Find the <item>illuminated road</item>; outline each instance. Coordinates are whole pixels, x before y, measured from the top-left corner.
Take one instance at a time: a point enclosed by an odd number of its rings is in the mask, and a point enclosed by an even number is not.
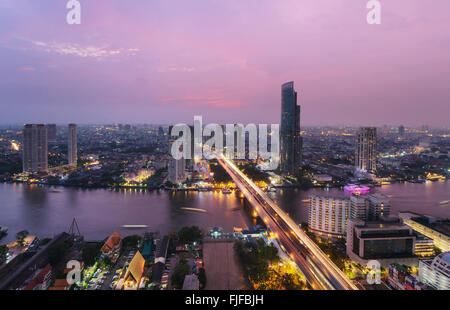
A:
[[[298,266],[313,289],[320,290],[356,290],[358,289],[315,243],[309,238],[287,214],[283,211],[231,161],[222,155],[218,160],[221,165],[227,172],[247,199],[255,209],[258,214],[274,234],[281,245],[291,257]]]

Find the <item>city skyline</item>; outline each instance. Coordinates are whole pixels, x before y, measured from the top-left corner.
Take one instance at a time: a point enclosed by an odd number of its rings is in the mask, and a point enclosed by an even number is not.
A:
[[[383,3],[383,20],[381,25],[367,25],[365,2],[349,4],[343,1],[323,1],[306,3],[261,1],[256,5],[239,1],[230,1],[212,4],[204,1],[197,1],[188,5],[178,1],[143,3],[128,8],[122,0],[83,3],[83,16],[81,25],[72,26],[65,24],[66,4],[43,0],[38,3],[23,1],[3,1],[1,6],[0,55],[3,60],[0,67],[4,73],[0,79],[2,94],[0,108],[5,111],[0,117],[0,124],[23,123],[169,123],[185,122],[195,115],[203,115],[206,122],[279,123],[279,84],[294,80],[302,102],[303,126],[317,125],[380,126],[386,124],[413,126],[428,124],[432,127],[446,126],[450,107],[446,101],[450,94],[446,84],[450,75],[450,57],[447,52],[449,32],[447,25],[450,4],[446,1],[436,1],[432,7],[419,1]]]

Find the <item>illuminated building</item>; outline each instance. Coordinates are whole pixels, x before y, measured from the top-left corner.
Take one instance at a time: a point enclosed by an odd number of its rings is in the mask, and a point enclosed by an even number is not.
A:
[[[308,224],[308,228],[312,231],[322,233],[326,236],[331,237],[336,236],[340,237],[345,235],[346,231],[346,224],[348,216],[350,201],[349,199],[314,195],[310,199],[310,206]]]
[[[344,186],[344,191],[350,194],[361,195],[365,195],[369,193],[370,192],[370,188],[366,186],[351,184]]]
[[[350,204],[349,217],[353,219],[359,219],[364,220],[368,219],[369,203],[368,201],[365,197],[357,195],[352,195],[350,198]]]
[[[42,124],[25,124],[23,132],[23,172],[48,172],[48,150],[47,127]]]
[[[296,175],[301,167],[301,157],[302,139],[300,135],[300,107],[297,103],[297,93],[294,89],[294,82],[289,82],[282,85],[281,113],[280,136],[280,157],[281,171],[286,174]]]
[[[172,157],[169,159],[168,170],[168,179],[171,183],[175,184],[179,184],[185,181],[186,179],[186,158],[176,159]],[[174,142],[172,141],[171,140],[169,150],[171,149],[171,144]]]
[[[121,237],[119,233],[118,232],[114,232],[107,240],[104,244],[101,249],[102,254],[110,259],[114,262],[116,261],[120,250],[121,244]]]
[[[377,135],[376,128],[372,127],[359,128],[356,137],[355,163],[355,166],[359,169],[364,171],[373,172],[376,170],[377,153],[376,146]]]
[[[367,197],[369,204],[369,218],[372,220],[377,220],[383,217],[389,217],[390,213],[390,202],[389,198],[385,195],[378,193],[374,193],[367,196]]]
[[[417,232],[433,240],[435,246],[441,250],[442,252],[446,252],[450,251],[450,220],[445,220],[422,215],[411,212],[400,212],[399,215],[405,225],[407,225]]]
[[[349,219],[347,222],[346,251],[347,255],[353,260],[365,266],[371,260],[378,260],[381,266],[386,266],[394,262],[409,265],[417,265],[418,258],[414,256],[414,250],[416,238],[411,228],[402,224],[397,220],[367,222],[357,219]]]
[[[425,236],[419,234],[416,239],[416,242],[414,252],[415,255],[423,257],[429,257],[434,255],[434,242],[432,239]]]
[[[127,290],[136,290],[142,287],[143,283],[142,283],[145,264],[145,260],[138,250],[130,263],[124,276],[120,288]]]
[[[450,290],[450,252],[445,252],[437,256],[432,260],[421,260],[419,263],[419,280],[424,283],[438,290]]]
[[[76,166],[77,164],[77,129],[76,124],[69,124],[68,135],[68,164],[71,166]]]

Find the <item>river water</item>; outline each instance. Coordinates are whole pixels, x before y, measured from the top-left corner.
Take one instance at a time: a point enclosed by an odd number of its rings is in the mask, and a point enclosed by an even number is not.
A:
[[[81,233],[87,240],[102,240],[116,230],[125,235],[143,232],[142,230],[122,228],[122,225],[149,225],[148,230],[164,233],[177,230],[186,225],[197,225],[205,229],[216,226],[223,227],[224,231],[232,231],[234,226],[243,227],[250,225],[250,221],[242,208],[243,202],[236,194],[225,195],[220,192],[150,192],[132,189],[116,191],[101,189],[94,190],[58,187],[57,188],[34,185],[0,183],[0,225],[9,227],[9,233],[0,243],[12,241],[17,232],[24,229],[41,237],[50,237],[63,231],[68,231],[73,218],[76,218]],[[440,217],[450,218],[450,205],[442,205],[438,203],[450,199],[450,181],[445,182],[431,182],[424,184],[401,183],[381,186],[375,190],[391,197],[391,214],[395,215],[400,211],[408,210]],[[269,195],[299,223],[307,222],[309,205],[306,200],[312,194],[326,194],[343,193],[337,189],[326,191],[317,188],[308,190],[281,189]],[[182,208],[195,208],[205,210],[205,212],[183,210]]]

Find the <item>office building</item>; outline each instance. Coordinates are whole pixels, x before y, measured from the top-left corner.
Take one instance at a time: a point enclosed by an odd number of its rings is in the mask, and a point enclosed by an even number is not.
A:
[[[77,128],[76,124],[69,124],[68,133],[68,164],[71,166],[76,166],[77,164]]]
[[[433,240],[434,245],[443,252],[447,252],[450,251],[450,220],[446,220],[422,215],[416,213],[410,212],[400,212],[399,217],[405,225],[411,227],[414,231],[427,237]]]
[[[373,172],[376,170],[377,154],[376,145],[377,147],[377,135],[376,128],[372,127],[364,127],[366,128],[361,128],[357,131],[356,136],[355,162],[355,166],[360,170],[369,172]]]
[[[47,127],[42,124],[25,124],[23,131],[23,171],[32,173],[37,172],[48,172],[48,148]]]
[[[397,220],[391,220],[368,222],[358,219],[349,219],[347,222],[347,238],[346,236],[347,255],[353,260],[365,266],[371,260],[378,260],[381,266],[385,267],[394,262],[409,265],[417,265],[418,259],[414,256],[414,252],[416,237],[410,227],[403,225]]]
[[[282,85],[281,113],[280,136],[280,165],[282,173],[286,175],[294,175],[298,173],[301,168],[301,157],[302,139],[300,135],[300,105],[297,104],[297,93],[294,89],[294,82],[289,82]]]
[[[350,199],[314,195],[310,197],[310,205],[308,225],[309,230],[325,237],[336,237],[340,238],[345,236],[346,232],[346,225],[349,214]]]
[[[56,128],[56,124],[47,124],[47,131],[48,139],[48,143],[56,143],[56,134],[57,130]]]
[[[421,260],[419,263],[419,278],[420,282],[424,283],[432,287],[437,290],[450,290],[450,252],[446,252],[438,255],[432,260]]]

